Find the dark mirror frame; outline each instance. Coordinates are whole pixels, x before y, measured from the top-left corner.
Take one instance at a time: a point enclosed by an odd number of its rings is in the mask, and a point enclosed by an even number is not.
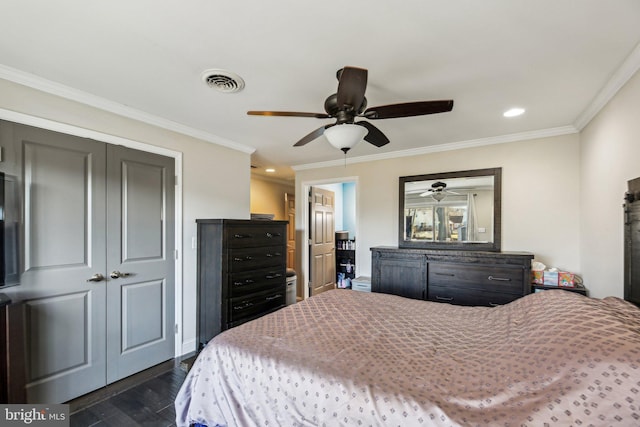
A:
[[[483,169],[407,176],[399,177],[399,184],[398,247],[403,248],[439,249],[452,250],[479,251],[486,251],[499,252],[501,249],[501,176],[502,168],[489,168]],[[411,240],[404,240],[404,234],[405,220],[404,216],[405,206],[405,183],[410,182],[420,181],[443,180],[452,178],[473,177],[479,176],[494,176],[493,225],[493,242],[436,242],[430,241],[426,242]]]

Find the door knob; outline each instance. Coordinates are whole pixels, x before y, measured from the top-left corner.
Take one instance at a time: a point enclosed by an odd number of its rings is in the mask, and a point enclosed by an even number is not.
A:
[[[98,273],[97,273],[93,275],[88,279],[87,278],[87,282],[99,282],[104,280],[105,278],[102,274]]]
[[[129,277],[130,273],[122,273],[118,271],[113,271],[110,273],[110,277],[114,279],[127,277],[128,275]]]

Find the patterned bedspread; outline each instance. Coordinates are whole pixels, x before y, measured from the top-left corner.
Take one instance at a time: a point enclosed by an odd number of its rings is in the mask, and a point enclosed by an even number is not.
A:
[[[457,306],[408,299],[390,295],[334,289],[223,333],[214,338],[199,355],[175,401],[178,427],[195,423],[225,426],[534,426],[552,425],[640,426],[640,309],[618,298],[592,299],[564,291],[543,291],[495,308]]]

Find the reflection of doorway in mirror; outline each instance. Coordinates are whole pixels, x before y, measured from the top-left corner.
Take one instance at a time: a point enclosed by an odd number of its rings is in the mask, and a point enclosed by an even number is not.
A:
[[[413,238],[432,241],[433,239],[433,208],[424,208],[422,209],[416,209],[412,226],[412,232]]]
[[[405,210],[405,239],[425,241],[463,241],[467,238],[466,233],[466,206],[453,206],[439,205]]]
[[[464,230],[464,226],[467,224],[462,222],[466,214],[466,206],[460,206],[451,205],[447,206],[436,206],[434,218],[436,233],[436,241],[444,242],[451,241],[462,241],[463,237],[460,232]]]
[[[466,208],[449,208],[447,213],[448,219],[450,238],[453,241],[464,241],[467,236],[463,236],[465,229],[463,225],[463,221],[466,212]]]

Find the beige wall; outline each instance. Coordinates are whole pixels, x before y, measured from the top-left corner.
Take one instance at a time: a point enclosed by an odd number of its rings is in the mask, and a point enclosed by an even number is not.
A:
[[[608,295],[623,296],[623,282],[624,278],[623,265],[623,197],[627,187],[627,181],[640,176],[640,73],[636,73],[618,93],[583,130],[581,136],[581,201],[579,208],[581,215],[581,264],[587,286],[593,290],[592,295],[596,297],[603,297]]]
[[[285,193],[295,194],[295,187],[294,182],[289,183],[263,178],[252,174],[250,184],[250,212],[256,214],[273,214],[275,220],[288,220],[285,209]]]
[[[182,153],[183,185],[182,227],[183,241],[178,243],[183,250],[182,259],[183,281],[182,295],[183,320],[177,319],[182,325],[182,343],[183,351],[195,350],[196,288],[196,251],[191,245],[196,236],[195,218],[249,218],[250,154],[234,150],[136,121],[0,79],[0,108],[73,126],[177,151]]]
[[[299,195],[308,183],[338,181],[343,177],[357,177],[357,211],[358,243],[356,256],[357,274],[369,276],[371,272],[370,246],[397,245],[398,215],[398,180],[400,176],[462,170],[502,167],[502,249],[506,251],[528,251],[534,253],[537,259],[549,265],[580,273],[579,244],[580,211],[579,207],[579,134],[561,136],[393,159],[298,171],[296,175],[296,190]],[[304,214],[296,217],[296,230],[304,230]],[[298,197],[297,212],[304,212],[302,201]],[[306,262],[300,259],[298,270]],[[305,279],[304,274],[299,274],[298,280]]]

